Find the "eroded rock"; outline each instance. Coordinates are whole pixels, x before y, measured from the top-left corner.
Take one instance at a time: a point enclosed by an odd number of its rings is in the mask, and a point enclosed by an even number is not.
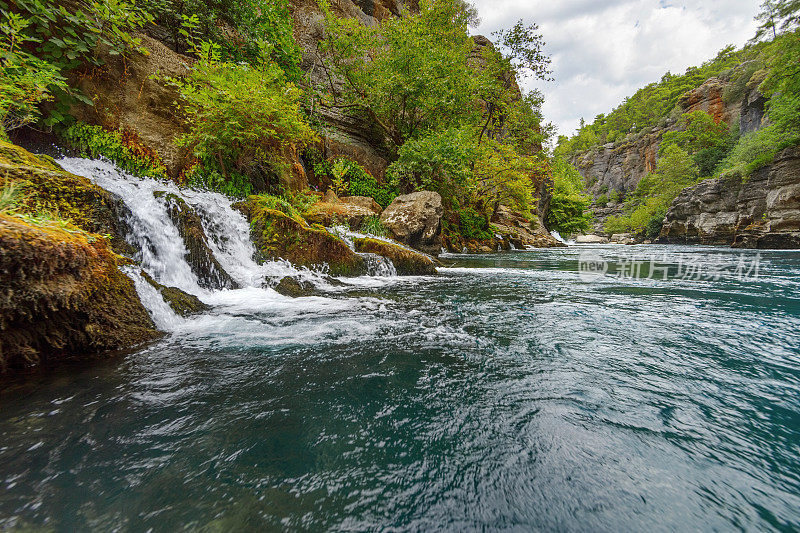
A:
[[[162,193],[156,192],[156,197],[162,197],[167,204],[168,215],[177,228],[187,250],[186,259],[193,273],[197,276],[199,285],[204,288],[215,289],[235,289],[240,287],[220,264],[211,250],[199,216],[186,203],[183,199],[173,194]]]
[[[380,221],[386,229],[390,231],[394,239],[413,248],[435,256],[441,252],[441,220],[443,212],[442,199],[438,193],[430,191],[421,191],[410,194],[398,196],[382,213]]]
[[[52,222],[37,226],[15,217],[0,215],[0,371],[29,368],[50,361],[89,356],[105,351],[130,347],[156,338],[160,335],[139,299],[132,281],[118,270],[115,256],[103,237]]]
[[[789,148],[780,153],[772,164],[755,172],[746,180],[735,177],[707,180],[683,191],[670,206],[665,219],[659,242],[668,243],[723,245],[748,248],[800,248],[800,148]]]
[[[243,212],[251,223],[251,237],[256,247],[261,261],[284,259],[295,265],[313,268],[327,267],[331,276],[360,276],[366,273],[365,261],[354,252],[340,239],[321,226],[311,226],[303,220],[293,218],[283,213],[269,208],[259,196],[250,196],[248,200],[235,206]]]
[[[391,260],[398,274],[402,276],[427,275],[431,275],[436,274],[436,263],[432,258],[409,249],[382,240],[370,238],[360,238],[354,240],[356,250],[361,253],[371,253]]]
[[[164,300],[173,310],[178,316],[187,317],[207,311],[212,308],[195,296],[187,293],[178,288],[165,286],[157,282],[148,274],[143,269],[140,273],[144,280],[155,288],[161,295]]]

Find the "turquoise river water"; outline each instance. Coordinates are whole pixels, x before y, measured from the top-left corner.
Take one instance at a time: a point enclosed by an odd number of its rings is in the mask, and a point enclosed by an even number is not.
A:
[[[800,529],[800,253],[655,246],[580,246],[563,249],[478,256],[445,255],[439,277],[364,277],[315,297],[292,300],[261,289],[218,292],[210,313],[181,323],[161,342],[105,361],[65,367],[14,382],[0,393],[0,528],[70,531],[400,530],[704,531]],[[629,265],[654,257],[657,268],[634,271]],[[594,270],[579,267],[590,254]]]

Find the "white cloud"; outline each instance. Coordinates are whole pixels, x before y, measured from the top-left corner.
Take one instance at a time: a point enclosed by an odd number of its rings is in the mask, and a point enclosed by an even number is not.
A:
[[[662,0],[474,0],[482,19],[482,24],[474,31],[488,36],[497,29],[510,27],[521,18],[527,23],[538,22],[547,44],[546,51],[552,56],[553,82],[525,82],[530,87],[537,87],[545,94],[544,115],[557,126],[560,134],[572,134],[582,116],[589,122],[598,114],[608,112],[641,87],[658,80],[666,72],[680,73],[713,57],[727,44],[743,45],[756,32],[754,18],[761,0],[714,0],[692,3]]]

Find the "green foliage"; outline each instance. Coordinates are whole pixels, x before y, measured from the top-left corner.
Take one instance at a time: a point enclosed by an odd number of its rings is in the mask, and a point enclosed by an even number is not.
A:
[[[776,126],[772,125],[759,131],[748,134],[742,137],[725,160],[720,165],[720,175],[727,177],[737,177],[745,179],[755,171],[771,163],[783,145],[784,136]]]
[[[4,20],[10,20],[17,14],[25,23],[20,27],[17,39],[24,51],[36,56],[40,61],[34,66],[41,71],[28,74],[36,79],[37,88],[46,83],[47,90],[57,101],[57,105],[43,123],[49,126],[61,123],[69,124],[73,120],[69,112],[69,105],[78,100],[91,105],[91,100],[81,93],[68,87],[62,78],[71,70],[87,65],[99,65],[103,62],[97,54],[101,49],[112,55],[122,55],[132,51],[146,52],[134,32],[152,20],[149,14],[137,7],[134,0],[105,0],[101,2],[85,0],[57,1],[53,0],[0,0],[0,14]]]
[[[564,235],[568,235],[587,232],[591,226],[592,217],[588,210],[591,199],[585,192],[582,176],[572,165],[560,158],[555,158],[552,163],[553,185],[550,209],[545,222],[548,228],[555,230]]]
[[[702,111],[696,111],[691,113],[687,113],[682,116],[678,124],[680,130],[666,132],[663,136],[658,154],[664,154],[669,147],[675,145],[685,150],[691,155],[700,151],[716,147],[722,144],[728,139],[730,128],[724,123],[716,123],[711,115]]]
[[[181,145],[189,147],[202,166],[196,173],[209,186],[218,190],[229,190],[237,195],[250,192],[244,177],[256,169],[265,167],[275,175],[288,171],[284,158],[287,149],[294,145],[302,146],[314,140],[315,134],[305,120],[300,107],[301,91],[294,84],[287,82],[282,69],[272,61],[254,65],[215,61],[212,47],[203,47],[210,55],[197,63],[186,78],[170,80],[181,94],[181,107],[191,126],[189,132],[178,141]],[[232,182],[232,187],[226,187],[225,182]]]
[[[299,64],[301,53],[293,34],[293,24],[286,0],[141,0],[146,9],[153,14],[157,23],[170,31],[172,40],[177,45],[178,51],[192,51],[191,39],[219,42],[223,56],[234,61],[246,61],[257,64],[267,59],[273,60],[284,69],[291,80],[300,78]],[[186,35],[185,22],[187,16],[194,19],[191,35]],[[264,43],[269,43],[269,47],[263,47]]]
[[[380,217],[376,216],[365,217],[362,222],[361,226],[359,230],[362,233],[382,237],[389,237],[389,232],[383,225],[380,220]]]
[[[668,146],[659,160],[655,172],[646,175],[639,183],[623,215],[609,217],[606,221],[606,231],[610,233],[631,233],[644,235],[653,239],[660,231],[662,223],[670,204],[683,189],[696,183],[698,176],[698,169],[690,155],[674,142]]]
[[[315,172],[318,176],[328,176],[333,184],[334,190],[339,196],[341,191],[351,196],[363,196],[372,198],[383,207],[387,207],[399,194],[396,184],[390,179],[388,183],[380,184],[374,176],[356,162],[345,158],[339,158],[332,161],[319,162],[314,166]]]
[[[355,20],[337,18],[323,2],[329,34],[323,46],[334,70],[345,84],[339,93],[343,103],[331,102],[369,119],[385,141],[393,162],[386,173],[402,192],[425,189],[440,193],[452,216],[447,217],[450,230],[472,238],[490,236],[488,218],[500,203],[528,215],[533,203],[533,189],[544,172],[545,161],[539,154],[549,129],[541,126],[541,95],[520,96],[516,78],[524,73],[545,78],[549,61],[543,53],[543,42],[536,25],[526,26],[521,22],[508,31],[501,31],[498,47],[477,47],[467,28],[476,21],[474,8],[460,0],[421,0],[418,13],[405,12],[403,17],[392,17],[371,28]],[[375,195],[354,190],[354,180],[349,181],[349,194]]]
[[[6,182],[0,188],[0,214],[11,214],[15,213],[21,200],[23,199],[25,190],[24,191],[24,186],[16,182]]]
[[[493,237],[490,225],[485,214],[480,212],[473,207],[469,206],[465,206],[458,209],[456,213],[458,217],[459,227],[459,233],[466,238],[482,240],[487,240]]]
[[[446,127],[476,111],[472,99],[474,72],[467,61],[474,44],[467,31],[470,18],[462,3],[451,0],[421,0],[419,14],[388,18],[376,27],[366,26],[356,19],[340,19],[327,9],[328,37],[323,46],[336,71],[344,81],[342,96],[346,103],[369,117],[393,145],[395,150],[427,129]]]
[[[65,141],[78,150],[85,156],[93,158],[105,157],[123,170],[138,176],[147,176],[157,178],[168,178],[167,170],[161,161],[150,152],[138,147],[120,131],[108,131],[99,126],[95,126],[82,123],[76,123],[65,130],[62,135]]]
[[[608,195],[605,193],[603,194],[602,194],[596,199],[595,204],[599,207],[605,207],[608,205],[609,201]]]
[[[758,131],[743,136],[731,151],[729,156],[719,165],[718,174],[729,177],[739,177],[745,180],[755,171],[771,163],[776,155],[784,148],[800,144],[800,29],[779,37],[769,44],[769,72],[760,87],[765,94],[771,97],[767,105],[767,112],[771,125]]]
[[[265,208],[281,212],[297,220],[302,220],[300,212],[290,202],[283,198],[265,194],[259,195],[260,202]]]
[[[782,32],[797,26],[800,21],[800,0],[764,0],[761,5],[761,10],[756,18],[761,24],[754,39],[757,40],[763,37],[768,37],[777,38],[779,32]]]
[[[297,192],[287,191],[281,196],[291,205],[300,213],[304,213],[310,209],[314,205],[320,201],[320,197],[308,190],[297,191]]]
[[[53,99],[51,89],[66,90],[66,82],[56,67],[23,51],[22,47],[32,39],[24,33],[31,23],[16,13],[5,13],[6,19],[0,25],[0,138],[5,138],[9,131],[36,121],[40,116],[39,103]]]

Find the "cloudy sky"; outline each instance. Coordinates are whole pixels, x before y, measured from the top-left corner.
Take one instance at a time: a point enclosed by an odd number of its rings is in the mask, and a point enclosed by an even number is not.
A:
[[[715,56],[718,51],[728,44],[743,45],[755,32],[756,24],[753,19],[762,0],[702,0],[691,2],[663,0],[472,0],[478,9],[482,22],[473,32],[488,36],[497,29],[510,27],[521,18],[527,23],[538,22],[547,44],[546,51],[552,57],[553,82],[526,82],[543,90],[546,100],[543,111],[547,120],[556,124],[559,134],[572,134],[582,116],[590,123],[596,115],[608,112],[644,85],[659,80],[665,72],[682,73],[687,67],[699,64]]]

